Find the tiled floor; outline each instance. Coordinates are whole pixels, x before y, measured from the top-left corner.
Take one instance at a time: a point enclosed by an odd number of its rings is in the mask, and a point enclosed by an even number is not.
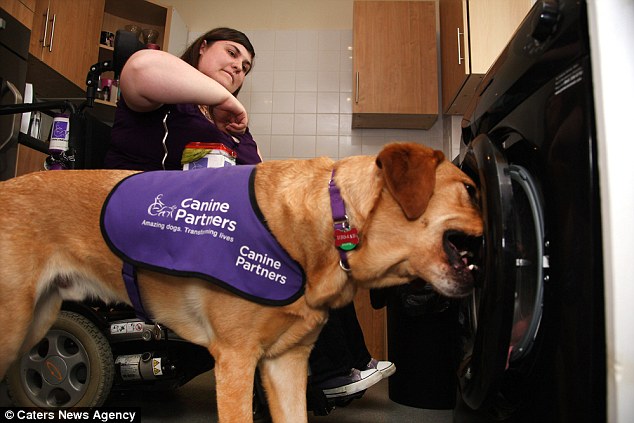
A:
[[[130,392],[126,394],[114,394],[106,405],[111,406],[128,406],[141,407],[143,423],[185,422],[192,423],[217,421],[214,397],[215,391],[213,376],[213,370],[199,376],[174,392],[160,394],[144,392]],[[384,380],[368,390],[363,398],[354,401],[346,407],[336,408],[327,416],[315,416],[309,412],[309,423],[315,423],[427,423],[450,423],[452,419],[452,410],[426,410],[406,406],[395,403],[388,398],[388,382]],[[0,406],[8,406],[6,394],[0,385]]]
[[[216,412],[214,399],[215,391],[213,376],[211,371],[196,378],[172,394],[156,397],[149,394],[134,394],[133,399],[130,395],[111,400],[109,405],[141,405],[143,414],[143,423],[156,423],[180,421],[191,423],[216,421]],[[388,383],[384,380],[368,390],[363,398],[354,401],[346,407],[334,409],[328,416],[315,416],[309,412],[309,422],[314,423],[382,423],[386,422],[395,423],[448,423],[452,421],[452,410],[426,410],[400,405],[390,400],[387,393]]]

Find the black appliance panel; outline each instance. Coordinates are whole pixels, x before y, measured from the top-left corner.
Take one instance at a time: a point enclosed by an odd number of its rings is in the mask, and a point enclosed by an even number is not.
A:
[[[544,288],[544,280],[547,276],[548,259],[546,246],[541,191],[538,184],[527,169],[521,166],[508,163],[500,148],[485,135],[480,134],[470,145],[461,167],[478,182],[482,195],[482,207],[485,218],[485,238],[482,265],[483,271],[474,294],[462,312],[464,357],[459,374],[460,386],[464,401],[473,409],[481,408],[500,388],[506,372],[521,360],[530,359],[536,338],[541,324]],[[511,132],[506,134],[502,143],[518,143],[518,134]]]
[[[459,372],[460,387],[464,399],[470,407],[477,409],[497,387],[499,378],[502,373],[510,339],[513,296],[513,291],[507,282],[510,278],[507,273],[512,269],[515,253],[510,247],[514,245],[513,232],[509,226],[513,195],[507,162],[498,149],[485,134],[481,134],[470,144],[462,166],[465,171],[480,185],[483,216],[487,216],[484,223],[484,246],[481,266],[485,270],[479,279],[468,311],[463,314],[466,324],[468,320],[464,342],[465,356]]]
[[[589,43],[585,23],[587,19],[586,12],[580,1],[563,0],[555,1],[537,1],[512,38],[480,84],[463,121],[463,142],[467,144],[479,133],[486,133],[494,127],[512,110],[524,102],[551,79],[554,75],[564,71],[572,62],[589,53],[588,48]],[[552,32],[544,41],[538,42],[533,35],[545,15],[549,20],[556,19]],[[543,13],[550,3],[558,4],[558,12]],[[466,128],[473,124],[478,126],[473,128]]]
[[[559,26],[552,38],[541,44],[532,42],[535,50],[519,48],[530,44],[532,23],[546,2],[538,2],[480,87],[479,97],[463,120],[463,139],[469,148],[461,164],[482,186],[487,233],[497,225],[505,228],[496,235],[487,235],[487,243],[504,241],[504,251],[494,252],[488,244],[485,250],[483,280],[466,312],[465,365],[461,374],[461,402],[456,408],[455,422],[493,421],[534,422],[593,422],[606,420],[606,355],[600,203],[594,121],[594,110],[585,5],[582,1],[559,1]],[[510,179],[511,197],[494,191],[508,192],[503,177]],[[488,305],[497,298],[504,298],[497,308]],[[497,164],[474,159],[478,153]],[[512,265],[502,277],[499,266]],[[488,154],[481,146],[487,140]],[[471,325],[475,313],[476,329]],[[504,287],[514,293],[501,292]]]

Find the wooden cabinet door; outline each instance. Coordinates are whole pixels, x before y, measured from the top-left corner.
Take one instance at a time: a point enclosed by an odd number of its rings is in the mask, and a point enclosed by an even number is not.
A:
[[[35,7],[34,0],[0,0],[0,7],[5,10],[8,14],[12,16],[17,20],[23,25],[32,30],[34,7]]]
[[[41,152],[19,144],[16,162],[16,168],[15,177],[30,173],[40,171],[44,171],[44,165],[47,155]]]
[[[439,5],[442,82],[442,103],[443,111],[447,112],[470,74],[468,43],[468,25],[466,21],[467,13],[467,4],[465,0],[440,0]]]
[[[31,54],[80,87],[84,87],[87,73],[91,65],[98,61],[98,47],[105,0],[37,0],[30,46]]]
[[[532,6],[532,0],[469,0],[469,32],[471,51],[471,73],[484,75],[495,61],[506,45]]]
[[[387,347],[386,309],[385,307],[378,310],[374,309],[371,304],[370,291],[366,289],[359,289],[356,294],[354,300],[354,304],[359,322],[364,336],[366,346],[372,357],[381,360],[386,360],[388,356]]]
[[[50,33],[50,21],[49,16],[50,12],[49,5],[49,0],[37,0],[35,4],[32,30],[29,49],[30,54],[39,59],[42,60],[42,55],[44,50],[45,40],[48,40]]]
[[[470,101],[479,83],[506,45],[517,28],[532,6],[532,0],[439,0],[441,48],[442,84],[442,109],[445,114],[462,114]]]
[[[383,115],[387,120],[428,114],[438,116],[437,59],[435,13],[435,2],[427,1],[355,1],[353,16],[353,74],[354,80],[353,127],[355,118],[362,114]],[[376,126],[380,127],[400,127],[398,126]]]

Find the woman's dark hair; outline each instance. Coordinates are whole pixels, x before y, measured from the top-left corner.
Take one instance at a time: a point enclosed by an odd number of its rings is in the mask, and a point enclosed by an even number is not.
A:
[[[250,70],[252,69],[255,56],[255,51],[253,46],[248,38],[243,32],[230,28],[220,27],[211,30],[201,36],[192,43],[191,44],[180,57],[184,61],[197,68],[200,57],[200,48],[202,43],[206,41],[208,44],[212,44],[217,41],[231,41],[241,44],[252,56],[252,61]],[[241,88],[241,86],[232,94],[236,97]]]

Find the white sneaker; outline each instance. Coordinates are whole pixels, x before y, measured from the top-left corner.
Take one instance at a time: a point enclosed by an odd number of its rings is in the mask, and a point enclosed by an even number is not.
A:
[[[333,398],[351,395],[365,390],[382,380],[382,376],[378,369],[371,368],[364,370],[360,370],[352,368],[349,375],[336,377],[325,381],[317,385],[324,393],[327,398]]]
[[[394,374],[396,370],[395,364],[389,361],[380,361],[372,358],[367,365],[367,369],[375,369],[379,371],[383,379],[387,378]]]

